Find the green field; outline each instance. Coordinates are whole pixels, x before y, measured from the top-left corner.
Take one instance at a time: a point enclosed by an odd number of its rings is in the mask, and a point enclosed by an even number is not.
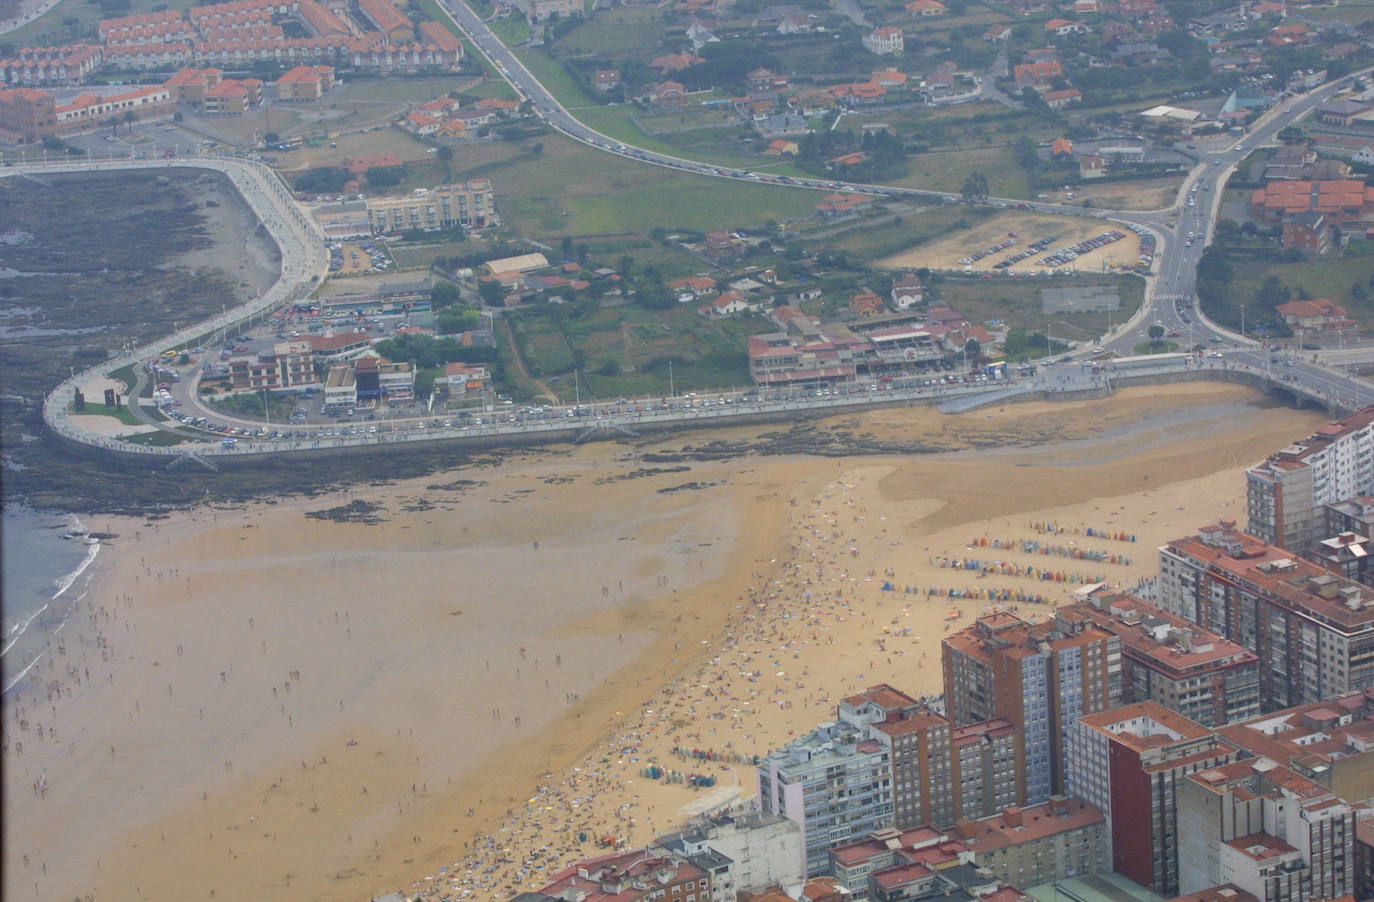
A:
[[[580,25],[559,42],[559,46],[574,56],[589,55],[605,55],[620,56],[631,50],[656,46],[666,27],[662,22],[620,23],[593,20]]]
[[[537,238],[614,233],[637,233],[642,235],[656,227],[704,230],[757,226],[769,220],[781,220],[808,213],[820,199],[816,192],[695,176],[614,156],[552,133],[538,139],[543,151],[511,156],[512,145],[484,145],[468,155],[463,147],[454,162],[455,176],[464,179],[479,175],[491,179],[503,217],[520,233]]]
[[[1140,278],[1132,276],[1088,276],[1072,280],[954,279],[943,280],[936,286],[941,300],[957,308],[976,324],[995,319],[1000,320],[1012,328],[1020,328],[1043,334],[1048,325],[1055,339],[1094,340],[1108,330],[1109,324],[1123,323],[1142,303],[1144,284]],[[1070,284],[1076,286],[1109,285],[1118,289],[1122,307],[1109,315],[1105,313],[1044,314],[1039,294],[1045,287],[1061,287]]]
[[[693,303],[662,311],[648,311],[633,305],[604,308],[581,318],[568,317],[563,309],[521,309],[515,317],[515,330],[532,373],[565,401],[574,400],[576,383],[585,402],[590,395],[599,399],[667,394],[670,381],[668,362],[672,361],[671,382],[675,391],[709,391],[750,384],[745,351],[748,335],[776,328],[761,316],[734,320],[709,320],[697,313]],[[522,394],[535,395],[534,386],[524,385]]]

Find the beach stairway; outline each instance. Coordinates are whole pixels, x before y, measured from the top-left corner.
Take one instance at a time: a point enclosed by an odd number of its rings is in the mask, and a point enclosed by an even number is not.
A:
[[[191,463],[198,464],[211,472],[219,472],[219,468],[216,464],[193,451],[189,451],[175,456],[173,460],[169,463],[167,468],[169,471],[177,469],[184,464]]]
[[[1029,384],[1019,384],[997,390],[959,397],[938,404],[939,411],[946,414],[954,414],[967,412],[978,408],[1007,402],[1013,400],[1018,396],[1029,393],[1034,388]]]

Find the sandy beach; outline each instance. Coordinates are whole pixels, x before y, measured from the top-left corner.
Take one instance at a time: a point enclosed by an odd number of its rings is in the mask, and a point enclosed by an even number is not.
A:
[[[152,522],[87,518],[92,530],[116,533],[89,596],[30,679],[4,698],[5,898],[363,899],[391,890],[502,900],[606,840],[641,842],[699,808],[753,795],[750,761],[812,727],[842,694],[885,680],[912,694],[939,693],[939,638],[997,600],[1039,615],[1089,580],[1131,585],[1155,571],[1155,546],[1225,515],[1244,520],[1242,469],[1326,421],[1320,413],[1277,408],[1238,386],[1198,384],[1128,392],[1103,402],[1017,405],[950,418],[924,407],[849,416],[824,426],[969,450],[920,456],[823,459],[755,456],[686,465],[647,464],[620,444],[549,450],[422,479],[234,510],[204,508]],[[374,524],[304,516],[360,500],[377,505]],[[683,783],[643,776],[648,764],[683,773]],[[713,436],[694,433],[659,447],[704,446]],[[713,789],[687,786],[690,774],[716,777]]]

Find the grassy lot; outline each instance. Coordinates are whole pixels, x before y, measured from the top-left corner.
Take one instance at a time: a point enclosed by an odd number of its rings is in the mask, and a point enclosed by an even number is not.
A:
[[[708,320],[696,312],[694,303],[662,311],[648,311],[633,305],[610,306],[582,318],[569,318],[564,310],[546,308],[520,310],[515,328],[530,369],[567,402],[576,397],[575,383],[580,385],[582,400],[668,393],[670,381],[668,362],[672,361],[672,385],[679,393],[749,385],[746,353],[747,336],[775,328],[762,317],[716,321]]]
[[[621,56],[628,50],[656,46],[665,29],[664,23],[651,21],[628,23],[595,20],[583,24],[559,42],[559,46],[572,55],[598,55]]]
[[[384,103],[390,105],[416,103],[444,96],[454,91],[465,93],[480,82],[470,76],[443,76],[439,77],[394,78],[371,78],[348,81],[338,89],[334,104],[342,108],[349,108],[366,104]]]
[[[1347,309],[1353,319],[1360,323],[1362,333],[1374,329],[1374,289],[1369,280],[1374,277],[1374,259],[1364,253],[1366,242],[1353,242],[1352,247],[1355,251],[1342,257],[1311,262],[1293,263],[1254,261],[1246,257],[1231,262],[1236,274],[1232,286],[1232,297],[1239,299],[1254,299],[1261,284],[1270,276],[1276,276],[1297,295],[1300,290],[1314,298],[1325,298]],[[1351,290],[1357,283],[1362,285],[1364,297],[1357,297]],[[1256,309],[1252,306],[1249,312],[1253,318]]]
[[[155,446],[171,446],[187,442],[197,441],[197,439],[182,436],[172,432],[161,430],[155,432],[150,432],[120,437],[120,441],[133,444]]]
[[[745,227],[804,214],[818,201],[814,192],[781,187],[739,183],[692,175],[615,157],[554,134],[541,137],[542,153],[511,156],[512,145],[488,145],[468,155],[461,150],[453,163],[457,179],[483,175],[491,180],[504,218],[521,233],[539,238],[610,233],[645,233],[656,227],[698,229]]]
[[[338,146],[331,148],[328,143],[298,148],[287,152],[273,152],[278,158],[277,168],[287,171],[300,170],[317,166],[336,165],[349,158],[394,152],[404,161],[429,162],[428,145],[397,129],[388,128],[383,130],[342,135],[332,141]]]
[[[552,59],[543,50],[531,49],[515,50],[515,54],[520,61],[562,105],[571,109],[594,103],[595,99],[586,94],[581,85],[569,75],[560,63]]]
[[[906,187],[938,191],[959,193],[967,177],[974,172],[980,172],[987,176],[990,194],[1001,197],[1029,197],[1030,193],[1025,171],[1018,165],[1010,148],[1006,147],[930,152],[909,159],[910,174],[896,183]]]
[[[993,215],[995,211],[986,207],[971,207],[950,204],[922,208],[917,213],[904,217],[902,222],[869,229],[857,229],[834,239],[820,241],[827,247],[856,252],[871,260],[887,257],[928,241],[941,238],[951,232],[963,229]]]
[[[88,401],[83,412],[77,415],[73,405],[68,405],[68,413],[74,416],[106,416],[115,418],[125,425],[135,426],[142,425],[142,421],[129,409],[127,405],[119,408],[110,407],[102,403],[95,403]]]
[[[489,26],[498,39],[508,46],[513,46],[527,41],[531,35],[531,30],[527,19],[520,13],[513,11],[509,15],[489,22]]]
[[[1076,278],[1070,281],[1063,279],[988,280],[950,279],[941,281],[937,287],[941,300],[959,309],[973,322],[984,323],[997,318],[1011,327],[1043,333],[1048,323],[1055,338],[1091,340],[1108,331],[1109,319],[1107,313],[1053,314],[1052,319],[1042,311],[1040,291],[1047,287],[1109,285],[1117,288],[1121,298],[1121,307],[1110,315],[1111,324],[1123,323],[1139,306],[1143,298],[1144,283],[1140,278],[1128,276],[1093,276]]]

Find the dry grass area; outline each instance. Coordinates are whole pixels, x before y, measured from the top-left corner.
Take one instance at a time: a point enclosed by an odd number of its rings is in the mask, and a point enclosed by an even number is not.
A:
[[[962,267],[958,261],[1014,235],[1015,244],[972,265],[976,270],[991,270],[994,263],[1023,251],[1029,243],[1051,236],[1058,238],[1044,253],[1049,253],[1114,228],[1112,224],[1093,219],[1045,215],[1031,212],[1010,211],[991,218],[941,240],[910,249],[879,261],[877,265],[884,268],[929,268],[946,269]],[[1078,257],[1074,267],[1083,272],[1105,271],[1114,266],[1127,267],[1133,265],[1139,255],[1139,238],[1126,230],[1126,238]],[[1037,264],[1043,253],[1037,254],[1008,268],[1012,272],[1037,272],[1049,268]]]
[[[1080,201],[1091,199],[1095,207],[1122,210],[1154,210],[1169,206],[1173,203],[1183,179],[1179,176],[1137,181],[1095,184],[1091,182],[1083,183],[1075,189]]]

